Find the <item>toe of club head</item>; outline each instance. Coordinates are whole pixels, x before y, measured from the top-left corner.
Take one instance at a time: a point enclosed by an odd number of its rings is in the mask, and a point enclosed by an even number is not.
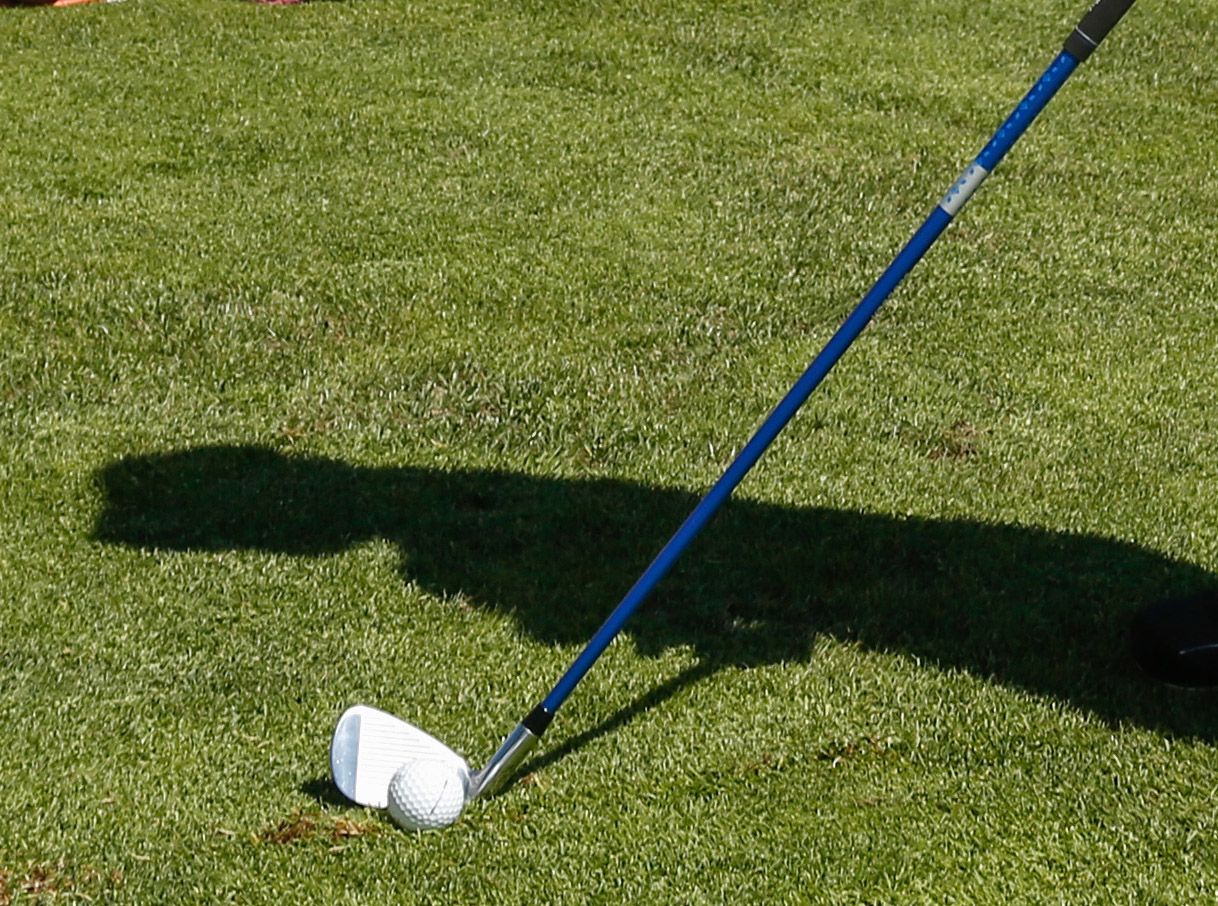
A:
[[[330,759],[333,779],[340,792],[356,804],[378,808],[387,807],[389,784],[397,770],[406,762],[418,759],[440,760],[449,763],[461,774],[468,786],[470,772],[467,764],[461,756],[435,738],[406,721],[367,705],[356,705],[347,709],[338,720],[331,742]]]

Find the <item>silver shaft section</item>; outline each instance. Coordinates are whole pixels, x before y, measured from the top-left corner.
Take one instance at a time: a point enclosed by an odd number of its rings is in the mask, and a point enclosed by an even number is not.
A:
[[[494,794],[510,779],[536,745],[540,738],[521,723],[507,737],[498,750],[483,769],[471,777],[468,798],[473,799]]]

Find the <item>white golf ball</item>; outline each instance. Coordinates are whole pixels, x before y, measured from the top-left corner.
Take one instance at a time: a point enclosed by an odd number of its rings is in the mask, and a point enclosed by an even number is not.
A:
[[[388,797],[388,810],[393,820],[406,830],[431,830],[449,826],[460,816],[466,801],[466,776],[458,767],[446,761],[427,759],[417,759],[406,763],[397,770],[390,781]]]

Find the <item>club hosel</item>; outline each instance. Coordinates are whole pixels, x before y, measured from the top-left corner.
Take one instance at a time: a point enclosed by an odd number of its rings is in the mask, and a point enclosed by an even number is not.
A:
[[[553,713],[540,704],[508,735],[495,754],[482,770],[472,776],[469,798],[492,795],[503,787],[512,777],[535,746],[553,718]]]
[[[524,760],[537,744],[539,737],[530,730],[523,723],[518,725],[506,738],[498,750],[482,770],[473,775],[469,792],[469,799],[492,795],[503,787],[506,782],[513,776]]]

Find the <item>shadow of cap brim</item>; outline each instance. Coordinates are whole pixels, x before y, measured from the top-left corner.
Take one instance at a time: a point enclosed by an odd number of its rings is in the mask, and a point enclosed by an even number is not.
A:
[[[1135,615],[1130,626],[1130,647],[1132,656],[1146,674],[1156,680],[1180,687],[1199,689],[1218,687],[1218,591],[1205,592],[1166,599],[1144,606]]]

